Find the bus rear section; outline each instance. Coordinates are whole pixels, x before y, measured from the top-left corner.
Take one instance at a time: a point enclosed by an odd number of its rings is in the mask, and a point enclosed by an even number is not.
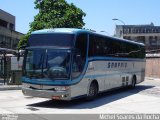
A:
[[[85,77],[92,81],[92,80],[97,81],[98,85],[97,89],[98,87],[98,92],[102,92],[123,87],[127,87],[132,86],[130,87],[134,88],[136,84],[143,82],[145,77],[145,61],[146,63],[145,54],[145,48],[144,44],[131,41],[117,38],[110,37],[102,35],[96,34],[90,34],[89,36],[88,65],[88,69]]]

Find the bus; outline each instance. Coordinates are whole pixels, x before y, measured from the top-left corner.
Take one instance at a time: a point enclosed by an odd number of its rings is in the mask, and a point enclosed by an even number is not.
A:
[[[145,45],[142,43],[135,42],[118,38],[115,38],[91,31],[83,29],[63,28],[55,28],[53,29],[49,29],[39,30],[32,33],[28,41],[28,44],[25,49],[23,65],[23,71],[22,82],[23,84],[22,91],[24,95],[29,96],[37,97],[48,98],[55,100],[69,100],[76,99],[81,97],[85,97],[90,100],[96,98],[97,94],[106,91],[112,90],[112,89],[130,86],[134,88],[136,84],[140,83],[144,81],[145,73]]]

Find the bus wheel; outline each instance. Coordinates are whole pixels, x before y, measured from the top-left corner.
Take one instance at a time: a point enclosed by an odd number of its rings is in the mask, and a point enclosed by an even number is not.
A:
[[[131,88],[135,88],[136,84],[136,76],[133,76],[132,81]]]
[[[87,100],[91,100],[95,99],[98,93],[98,86],[96,82],[92,82],[89,89],[87,97]]]

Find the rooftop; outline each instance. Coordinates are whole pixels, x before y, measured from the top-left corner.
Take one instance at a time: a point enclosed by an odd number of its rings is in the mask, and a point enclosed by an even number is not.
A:
[[[154,23],[151,22],[150,24],[145,24],[133,25],[115,25],[118,27],[123,27],[121,26],[126,27],[160,27],[160,26],[155,26]]]
[[[0,19],[6,21],[10,23],[15,24],[15,16],[7,12],[2,10],[1,8],[0,11]]]

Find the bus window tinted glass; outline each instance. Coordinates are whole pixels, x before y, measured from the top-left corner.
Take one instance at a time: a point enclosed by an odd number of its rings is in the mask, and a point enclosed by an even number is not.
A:
[[[75,47],[75,51],[73,55],[73,59],[72,70],[72,77],[74,78],[78,77],[83,70],[85,64],[87,52],[87,34],[79,34],[76,39]]]
[[[145,57],[145,53],[144,46],[140,46],[140,45],[124,41],[119,40],[114,38],[101,36],[99,35],[93,35],[91,34],[89,38],[89,57],[97,56],[104,57],[102,56],[106,57],[108,56],[112,57],[116,57],[131,58],[143,58]]]
[[[53,46],[68,47],[72,47],[73,45],[74,35],[72,34],[33,34],[29,39],[29,46]]]

